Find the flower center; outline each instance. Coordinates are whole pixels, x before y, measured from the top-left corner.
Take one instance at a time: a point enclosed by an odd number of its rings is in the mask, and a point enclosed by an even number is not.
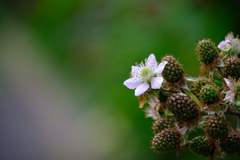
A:
[[[141,70],[140,74],[142,77],[146,77],[149,76],[150,71],[151,72],[149,68],[147,67],[143,67]]]

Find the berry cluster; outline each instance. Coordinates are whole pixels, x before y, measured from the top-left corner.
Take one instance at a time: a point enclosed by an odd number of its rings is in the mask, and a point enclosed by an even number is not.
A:
[[[152,149],[157,152],[161,153],[178,150],[178,153],[182,153],[183,148],[188,148],[185,146],[190,146],[190,150],[195,154],[213,159],[215,156],[223,158],[223,155],[230,156],[240,155],[240,73],[240,41],[237,36],[235,39],[233,33],[229,33],[224,41],[220,42],[217,48],[213,42],[209,39],[204,39],[197,44],[196,48],[196,52],[202,65],[200,66],[201,74],[198,78],[185,77],[183,67],[173,55],[168,55],[162,58],[161,63],[157,63],[155,55],[151,54],[145,62],[145,65],[143,62],[136,66],[132,66],[130,78],[125,81],[124,85],[131,89],[135,89],[135,94],[138,98],[140,108],[144,107],[146,113],[146,117],[152,117],[154,121],[152,127],[154,135],[152,142]],[[232,128],[231,122],[227,121],[226,115],[236,116],[239,123],[236,128]],[[196,136],[191,139],[189,135],[198,128],[205,132],[205,136]]]
[[[168,98],[167,104],[169,108],[169,110],[173,113],[176,118],[183,121],[187,121],[192,120],[198,117],[198,109],[196,104],[192,99],[185,95],[181,94],[174,94]]]
[[[203,136],[199,136],[194,138],[193,138],[191,143],[190,146],[190,147],[193,153],[194,152],[196,154],[207,157],[212,155],[214,151],[214,150],[211,143],[210,143],[208,139],[207,139]]]
[[[210,137],[211,138],[216,140],[218,139],[222,139],[227,135],[228,131],[228,124],[224,119],[219,117],[220,118],[213,118],[209,119],[206,123],[206,127],[205,129],[207,133]]]
[[[170,83],[174,83],[180,80],[183,76],[184,71],[183,70],[182,65],[172,56],[166,56],[161,60],[163,61],[167,61],[168,63],[166,65],[162,74],[165,80]]]
[[[235,154],[236,153],[240,153],[240,134],[235,132],[232,132],[228,134],[226,138],[221,140],[220,143],[220,145],[222,149],[226,154],[231,155]]]
[[[209,104],[213,104],[217,102],[218,100],[219,102],[219,92],[215,86],[213,85],[207,85],[203,87],[200,91],[200,98],[204,103]]]
[[[167,118],[163,118],[154,122],[152,128],[155,133],[161,132],[163,129],[169,128],[173,128],[175,125],[175,120],[173,119]]]
[[[168,129],[164,129],[164,130],[155,135],[152,141],[152,146],[153,150],[157,151],[158,152],[167,152],[169,151],[178,149],[180,146],[179,147],[180,142],[180,138],[181,138],[180,134],[175,131]]]
[[[240,63],[238,58],[232,58],[228,59],[225,63],[223,67],[223,71],[222,73],[223,77],[228,78],[229,76],[234,79],[238,80],[240,77]]]
[[[201,41],[200,40],[196,48],[196,51],[199,56],[201,62],[205,64],[209,64],[213,62],[214,60],[218,55],[217,47],[215,47],[214,43],[210,40],[209,39],[205,40],[205,39]]]
[[[194,94],[198,97],[199,97],[200,90],[203,89],[201,88],[208,84],[212,84],[211,80],[208,78],[200,77],[196,79],[197,80],[193,82],[192,85],[192,90]]]

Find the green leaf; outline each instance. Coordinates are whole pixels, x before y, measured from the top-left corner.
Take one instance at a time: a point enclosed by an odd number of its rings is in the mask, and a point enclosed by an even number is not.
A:
[[[192,98],[195,103],[201,106],[200,102],[199,101],[195,95],[188,90],[186,89],[182,89],[184,92],[185,93],[190,97]]]
[[[213,81],[217,86],[222,87],[223,85],[222,86],[222,81],[214,79],[213,80]]]

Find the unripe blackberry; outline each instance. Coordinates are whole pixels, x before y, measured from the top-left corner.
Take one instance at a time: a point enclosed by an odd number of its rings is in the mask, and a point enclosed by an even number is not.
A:
[[[213,62],[215,58],[216,57],[218,56],[218,52],[217,48],[213,42],[209,39],[204,39],[198,43],[196,49],[196,53],[199,55],[200,61],[207,65]]]
[[[228,78],[229,76],[234,79],[237,80],[240,78],[240,63],[238,58],[231,58],[229,59],[225,62],[225,63],[223,67],[222,74],[223,77]]]
[[[217,88],[213,85],[207,85],[203,87],[200,91],[200,98],[204,103],[209,104],[213,104],[219,101],[220,97],[219,96],[219,92]]]
[[[206,132],[211,138],[216,140],[217,139],[221,139],[225,137],[227,135],[228,131],[228,123],[222,118],[213,118],[209,119],[206,123],[205,132],[206,130]]]
[[[175,131],[168,129],[164,129],[164,130],[155,135],[152,141],[152,148],[154,151],[161,152],[165,152],[178,149],[180,144],[180,137],[181,137],[179,133]]]
[[[239,134],[235,132],[231,132],[233,133],[229,133],[226,138],[220,141],[220,146],[225,153],[229,155],[234,155],[232,154],[239,153],[240,151],[240,134]]]
[[[167,82],[172,83],[179,81],[183,76],[184,71],[183,70],[182,65],[172,56],[165,56],[162,60],[162,61],[166,61],[168,62],[165,67],[163,72],[162,73],[162,74],[164,78]]]
[[[211,155],[212,155],[213,151],[213,148],[210,143],[209,140],[208,140],[203,136],[197,136],[199,137],[194,137],[196,138],[192,139],[192,143],[190,145],[191,150],[195,153],[199,155],[207,157]]]
[[[155,134],[162,131],[162,130],[167,128],[171,128],[175,126],[175,120],[173,119],[167,118],[163,118],[159,120],[158,120],[153,123],[152,129],[153,129]]]
[[[194,94],[198,97],[199,97],[200,90],[203,89],[201,88],[208,84],[211,84],[211,80],[207,78],[201,77],[200,77],[196,79],[197,80],[193,82],[192,85],[192,89]]]
[[[197,118],[199,113],[196,103],[190,98],[187,96],[183,94],[174,94],[168,98],[167,104],[169,108],[169,110],[173,113],[176,118],[180,120],[185,121],[191,120]]]

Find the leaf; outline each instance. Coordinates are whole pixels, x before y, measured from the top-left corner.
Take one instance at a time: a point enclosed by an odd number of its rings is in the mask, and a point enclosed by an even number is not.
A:
[[[217,86],[222,87],[223,85],[222,86],[222,81],[214,79],[213,80],[213,81]]]
[[[186,89],[182,89],[184,92],[185,93],[190,97],[192,98],[195,103],[201,106],[200,102],[199,101],[195,95],[188,90]]]

